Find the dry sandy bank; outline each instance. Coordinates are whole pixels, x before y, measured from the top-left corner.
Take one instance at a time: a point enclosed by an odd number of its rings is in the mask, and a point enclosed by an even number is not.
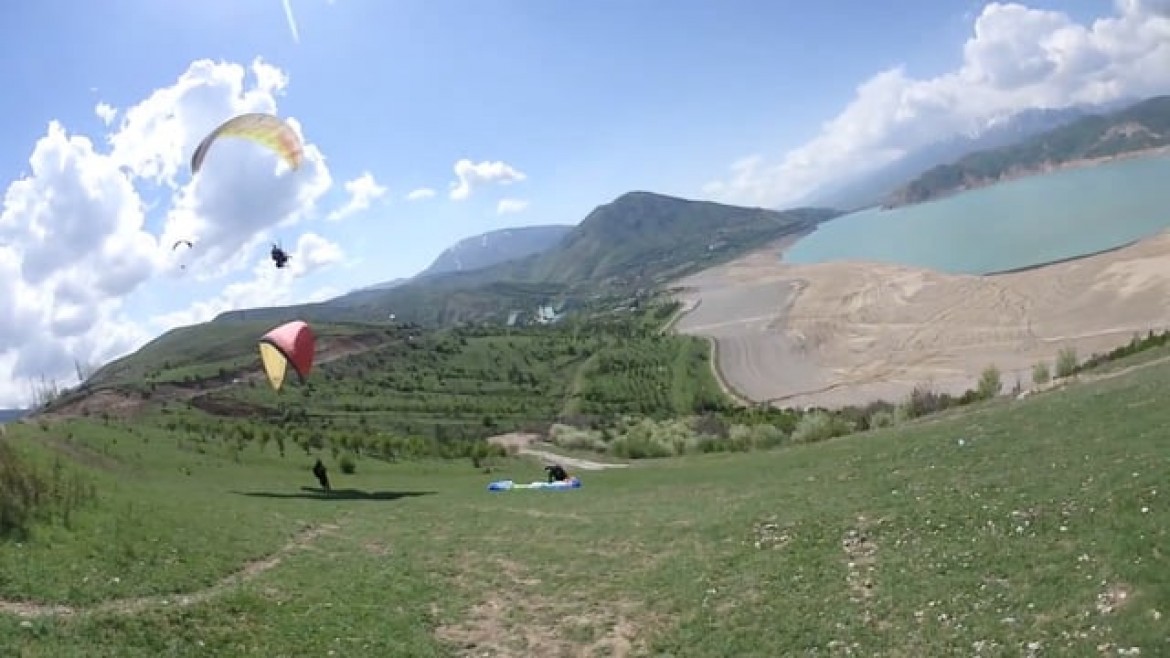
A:
[[[1127,343],[1135,332],[1158,331],[1170,324],[1170,233],[1165,232],[1122,249],[1024,271],[988,276],[963,276],[883,263],[843,262],[808,265],[784,264],[777,257],[783,243],[680,280],[680,298],[695,307],[677,322],[677,331],[714,338],[718,365],[725,382],[744,398],[787,405],[839,405],[902,397],[917,384],[924,383],[957,394],[974,384],[985,365],[994,364],[1004,372],[1005,387],[1012,387],[1017,377],[1029,386],[1032,365],[1041,360],[1053,361],[1060,348],[1074,346],[1082,357]]]

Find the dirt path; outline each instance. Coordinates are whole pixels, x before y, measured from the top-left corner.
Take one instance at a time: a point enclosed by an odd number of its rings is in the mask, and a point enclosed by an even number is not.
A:
[[[57,616],[62,617],[90,614],[119,614],[128,615],[137,614],[149,609],[164,607],[185,607],[206,601],[275,567],[292,552],[304,548],[321,536],[339,529],[339,525],[324,524],[304,529],[278,550],[266,557],[246,563],[241,569],[223,578],[215,584],[201,590],[185,594],[178,593],[131,598],[110,600],[85,607],[36,603],[24,601],[10,601],[0,600],[0,614],[8,614],[27,619]]]
[[[486,440],[490,443],[508,448],[515,448],[517,454],[531,456],[546,461],[555,462],[582,470],[603,470],[613,468],[626,468],[630,465],[626,463],[604,463],[559,454],[531,446],[542,444],[543,438],[540,434],[519,432],[510,433],[494,436]]]
[[[561,465],[582,470],[588,470],[592,471],[609,469],[614,468],[629,468],[629,463],[607,463],[597,462],[579,458],[567,456],[546,451],[527,447],[519,449],[519,454],[532,456],[542,460],[560,463]]]
[[[713,377],[723,393],[734,403],[742,407],[749,407],[753,403],[737,392],[727,381],[719,365],[719,357],[718,340],[714,338],[704,337],[709,345],[709,356],[708,361]]]

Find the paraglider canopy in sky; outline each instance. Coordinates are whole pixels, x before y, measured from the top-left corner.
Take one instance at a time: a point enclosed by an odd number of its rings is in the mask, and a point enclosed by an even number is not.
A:
[[[237,137],[250,140],[263,145],[274,151],[294,170],[299,168],[303,160],[303,147],[296,133],[286,122],[272,114],[260,113],[250,113],[237,116],[224,122],[207,135],[196,148],[191,160],[191,169],[193,175],[200,170],[211,146],[221,137]]]
[[[291,364],[301,383],[305,381],[311,370],[315,353],[315,336],[308,324],[302,321],[293,321],[272,329],[259,340],[259,348],[262,364],[268,379],[274,390],[280,390],[288,367]]]

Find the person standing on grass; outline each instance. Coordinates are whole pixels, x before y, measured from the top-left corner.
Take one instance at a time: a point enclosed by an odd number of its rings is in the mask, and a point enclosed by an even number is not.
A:
[[[320,459],[318,457],[312,471],[318,480],[322,488],[326,491],[331,491],[326,468]]]

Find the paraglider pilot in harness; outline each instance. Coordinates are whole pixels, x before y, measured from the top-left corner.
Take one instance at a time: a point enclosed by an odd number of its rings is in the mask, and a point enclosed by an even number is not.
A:
[[[563,467],[558,464],[552,464],[544,467],[544,469],[548,474],[548,483],[568,481],[569,476]]]
[[[283,268],[288,263],[289,257],[286,252],[284,252],[282,248],[276,244],[272,244],[271,257],[277,268]]]
[[[312,470],[313,474],[315,475],[323,489],[327,491],[331,491],[326,468],[320,459],[318,458]]]

